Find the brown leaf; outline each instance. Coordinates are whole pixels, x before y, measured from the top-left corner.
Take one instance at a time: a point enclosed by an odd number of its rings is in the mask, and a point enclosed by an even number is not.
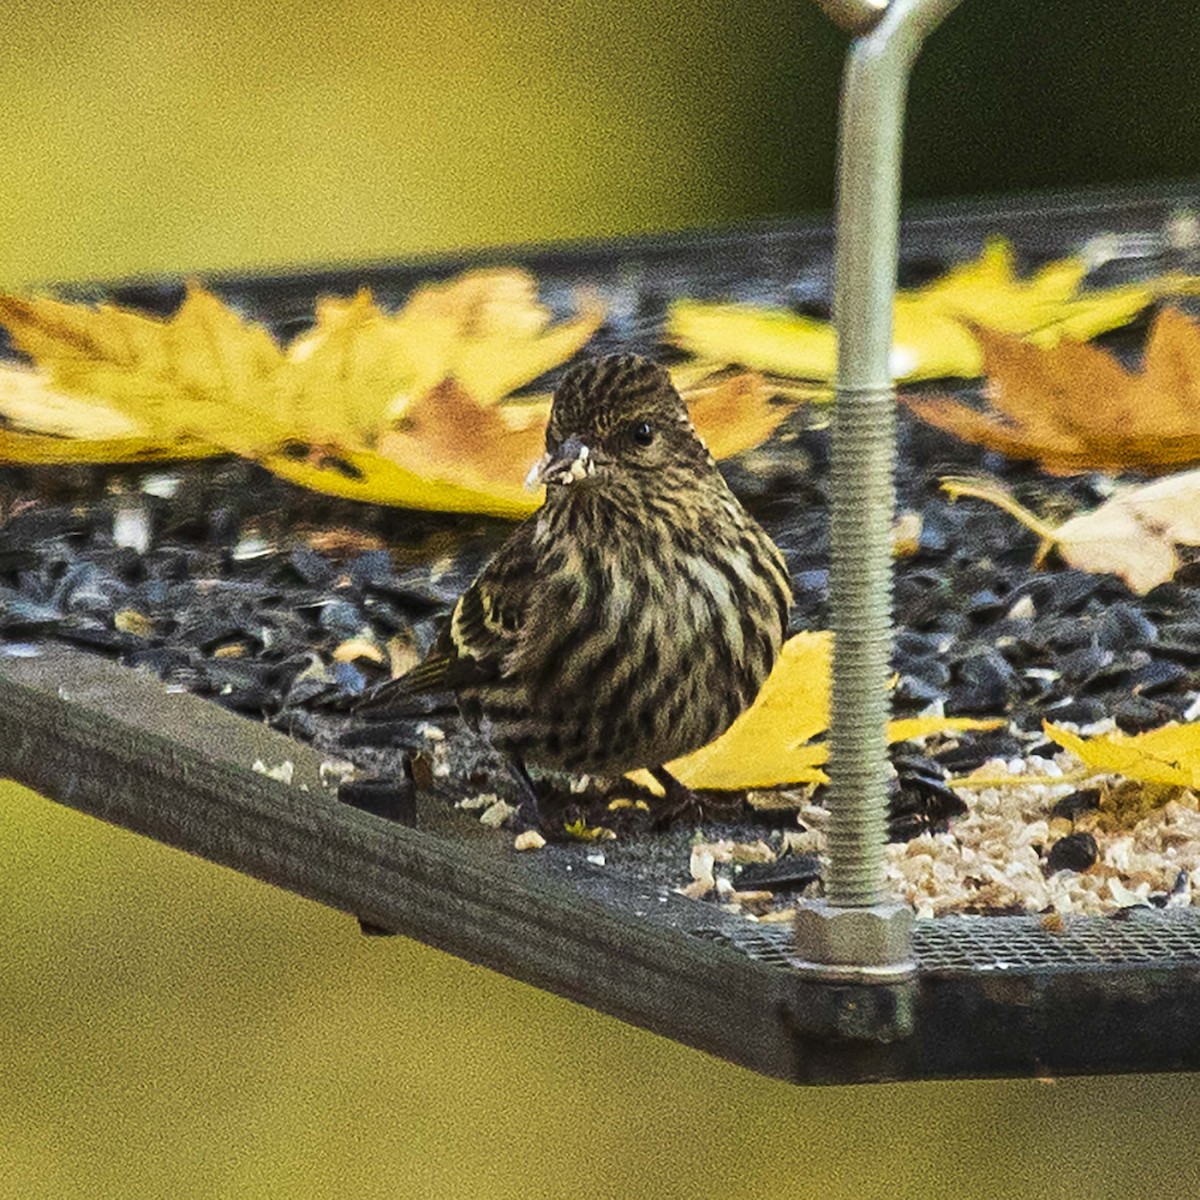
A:
[[[520,489],[531,465],[544,451],[544,422],[534,421],[512,429],[494,406],[478,404],[455,379],[446,379],[410,406],[396,429],[381,436],[377,448],[380,455],[394,463],[432,481],[449,480],[466,487],[487,490],[502,488]]]
[[[1122,471],[1136,468],[1162,470],[1200,461],[1200,325],[1178,310],[1165,308],[1157,316],[1144,352],[1142,371],[1128,371],[1106,352],[1090,345],[1066,341],[1046,350],[982,327],[974,330],[983,348],[991,410],[980,411],[947,396],[910,400],[909,405],[920,418],[967,441],[982,444],[1015,458],[1035,459],[1052,474],[1074,474],[1093,470]]]
[[[684,394],[693,423],[715,459],[726,459],[759,445],[766,440],[797,405],[793,402],[773,403],[771,389],[760,375],[754,372],[740,372],[727,378],[698,384]]]

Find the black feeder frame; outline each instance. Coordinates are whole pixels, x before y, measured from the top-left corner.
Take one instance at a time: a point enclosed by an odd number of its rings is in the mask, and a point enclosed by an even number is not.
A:
[[[420,795],[405,825],[338,802],[317,750],[193,695],[167,693],[158,678],[74,648],[47,643],[35,657],[0,657],[0,772],[55,801],[354,915],[365,927],[397,932],[768,1075],[800,1083],[1200,1070],[1200,910],[1126,910],[1125,918],[951,917],[915,922],[911,970],[874,983],[801,961],[791,927],[758,923],[649,887],[614,887],[604,867],[563,869],[550,854],[514,855],[510,836],[468,828],[439,795]],[[795,267],[832,266],[834,243],[828,224],[788,222],[721,232],[543,248],[515,248],[387,266],[209,280],[220,294],[285,323],[311,313],[315,296],[370,286],[391,295],[473,265],[520,263],[560,295],[581,280],[616,293],[634,286],[658,303],[703,282],[711,293],[755,294],[755,280],[784,278]],[[1200,210],[1200,185],[1187,183],[953,205],[912,214],[900,227],[901,262],[974,254],[986,234],[1006,234],[1036,261],[1074,252],[1098,236],[1135,250],[1113,264],[1117,277],[1136,278],[1178,214]],[[181,279],[74,289],[74,294],[170,312],[180,300]],[[255,761],[295,764],[290,786],[251,769]],[[870,9],[847,0],[830,8]]]

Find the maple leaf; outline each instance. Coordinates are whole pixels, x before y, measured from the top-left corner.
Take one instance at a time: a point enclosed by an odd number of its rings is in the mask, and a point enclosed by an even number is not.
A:
[[[367,451],[314,443],[309,454],[289,447],[261,458],[265,466],[293,482],[348,498],[450,511],[485,511],[510,518],[528,515],[541,504],[542,491],[531,492],[524,486],[529,467],[542,455],[551,399],[548,395],[529,397],[519,402],[480,404],[456,378],[448,378],[405,407]],[[742,372],[715,381],[704,378],[683,394],[696,427],[717,458],[729,457],[762,443],[795,407],[798,401],[772,402],[772,390],[757,374]]]
[[[1083,256],[1051,262],[1028,279],[1017,278],[1012,248],[1004,239],[990,238],[979,258],[961,265],[924,287],[896,293],[891,371],[898,380],[980,376],[984,367],[978,328],[1005,331],[1047,347],[1065,339],[1084,339],[1125,324],[1162,294],[1194,290],[1200,280],[1172,273],[1137,284],[1081,292],[1088,266]],[[782,309],[742,304],[709,303],[686,300],[674,302],[668,317],[667,332],[675,343],[704,359],[721,364],[738,363],[757,370],[802,379],[833,381],[836,369],[837,336],[831,323]]]
[[[15,346],[33,359],[54,389],[106,406],[163,444],[198,442],[245,454],[286,434],[263,401],[264,391],[283,358],[278,345],[264,328],[245,321],[204,289],[190,284],[176,316],[166,321],[105,304],[94,307],[46,299],[0,296],[0,322],[7,326]]]
[[[1015,458],[1034,459],[1051,474],[1069,474],[1095,470],[1164,469],[1200,461],[1200,325],[1177,309],[1165,308],[1155,317],[1144,353],[1141,371],[1128,371],[1103,349],[1067,341],[1047,350],[982,329],[977,331],[984,348],[991,411],[981,411],[949,397],[908,399],[909,408],[922,419],[965,440],[981,444]]]
[[[536,281],[525,271],[497,267],[418,287],[398,312],[384,312],[366,289],[349,298],[320,298],[313,326],[283,350],[264,328],[245,320],[197,285],[191,285],[177,314],[164,320],[106,305],[91,307],[44,299],[0,298],[0,316],[37,368],[0,367],[0,455],[11,461],[111,461],[235,452],[302,486],[361,501],[519,517],[533,511],[541,500],[522,486],[529,466],[541,453],[551,397],[543,395],[505,403],[503,398],[582,349],[604,317],[599,302],[585,301],[578,317],[558,323],[538,300]],[[698,430],[718,457],[728,457],[763,442],[803,397],[794,387],[783,403],[758,374],[717,372],[708,364],[691,364],[677,371]]]
[[[280,382],[280,410],[297,438],[306,430],[313,440],[335,440],[358,449],[370,449],[414,404],[450,379],[477,404],[490,405],[571,357],[588,342],[604,318],[601,304],[587,299],[579,317],[551,326],[551,311],[538,302],[536,280],[524,270],[497,268],[467,272],[453,280],[419,286],[395,314],[385,314],[365,289],[351,299],[325,298],[318,301],[315,326],[290,344]]]
[[[216,448],[188,439],[173,443],[149,430],[141,423],[105,404],[56,389],[45,371],[19,366],[0,366],[0,461],[15,464],[35,465],[47,462],[97,463],[119,461],[146,461],[204,455],[218,452]]]
[[[1200,546],[1200,471],[1190,471],[1121,491],[1094,510],[1071,518],[1054,530],[1054,541],[1059,552],[1070,565],[1094,573],[1113,573],[1124,579],[1132,591],[1142,595],[1174,577],[1180,565],[1177,545]]]
[[[828,781],[822,767],[828,757],[828,745],[814,740],[829,728],[832,634],[827,631],[797,633],[785,643],[775,666],[754,703],[717,740],[666,766],[684,785],[703,790],[736,790]],[[937,717],[889,721],[888,741],[895,742],[942,732],[996,728],[998,720]],[[647,771],[630,772],[630,778],[655,792],[662,791]]]
[[[540,432],[531,429],[519,448],[506,437],[485,449],[484,437],[521,421],[492,415],[497,399],[572,355],[588,341],[604,316],[598,303],[589,301],[578,318],[551,326],[551,313],[536,300],[536,282],[524,271],[491,268],[417,288],[398,313],[384,313],[365,290],[351,299],[325,298],[318,303],[315,325],[284,351],[264,328],[246,321],[199,285],[189,285],[181,308],[169,319],[153,317],[108,305],[74,305],[46,298],[0,297],[0,319],[37,368],[0,367],[0,453],[8,462],[121,461],[235,452],[305,486],[360,500],[520,516],[537,505],[519,486],[530,459],[540,454]],[[439,432],[429,413],[445,409],[448,393],[458,397],[450,427]],[[403,431],[419,425],[430,444],[428,455]],[[513,478],[501,478],[488,469],[499,460]],[[455,437],[468,448],[456,458],[448,444]],[[398,454],[395,462],[377,450],[380,443]]]
[[[442,359],[432,362],[424,380],[419,382],[415,394],[422,394],[442,378],[453,377],[479,403],[495,402],[570,358],[586,344],[605,318],[603,304],[584,293],[580,316],[551,328],[551,312],[537,301],[537,280],[526,271],[504,268],[474,270],[446,283],[425,285],[416,291],[398,316],[425,354],[438,347]]]
[[[681,390],[694,425],[716,460],[733,457],[766,441],[798,403],[795,397],[783,402],[775,395],[776,390],[757,373],[742,371],[724,378],[702,378]]]
[[[1177,545],[1200,546],[1200,469],[1121,489],[1099,507],[1055,525],[1042,520],[1015,500],[1003,484],[993,480],[946,478],[940,484],[953,500],[964,495],[981,499],[999,506],[1042,539],[1034,562],[1039,564],[1053,547],[1070,566],[1092,573],[1117,575],[1136,593],[1144,594],[1173,578],[1180,565]]]

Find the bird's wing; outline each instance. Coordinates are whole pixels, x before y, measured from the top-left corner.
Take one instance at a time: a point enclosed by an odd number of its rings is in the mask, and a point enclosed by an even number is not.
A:
[[[534,523],[528,520],[518,527],[461,597],[424,660],[406,674],[379,687],[357,707],[379,708],[398,698],[420,692],[447,691],[501,680],[510,654],[516,646],[524,628],[535,575],[535,557],[533,547]]]

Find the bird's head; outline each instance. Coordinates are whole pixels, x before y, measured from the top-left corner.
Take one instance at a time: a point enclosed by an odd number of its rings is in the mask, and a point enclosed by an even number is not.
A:
[[[545,483],[552,488],[584,481],[659,475],[666,467],[711,469],[713,460],[692,426],[686,407],[665,368],[635,354],[622,354],[593,359],[577,365],[565,375],[555,393],[546,433],[546,453],[530,472],[529,484]]]

